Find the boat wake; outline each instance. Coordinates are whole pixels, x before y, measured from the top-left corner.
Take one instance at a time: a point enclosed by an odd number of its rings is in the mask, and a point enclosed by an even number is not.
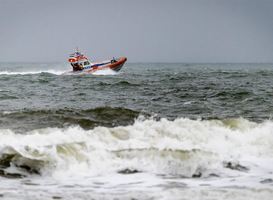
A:
[[[105,69],[103,70],[99,70],[91,74],[96,75],[117,75],[121,73],[119,72],[117,72],[113,70],[109,69]]]
[[[44,70],[46,71],[39,70],[41,71],[26,71],[22,72],[16,71],[13,72],[5,71],[0,72],[0,75],[32,75],[46,73],[57,75],[61,75],[64,71],[48,70]]]
[[[16,71],[18,72],[14,71],[15,72],[4,71],[0,72],[0,75],[32,75],[46,73],[56,75],[60,75],[64,73],[66,71],[54,70],[47,70],[43,71],[41,70],[39,71],[28,71],[22,72]],[[99,70],[91,74],[94,75],[102,75],[100,76],[107,75],[117,75],[121,73],[119,72],[117,72],[113,70],[109,69],[105,69],[103,70]]]

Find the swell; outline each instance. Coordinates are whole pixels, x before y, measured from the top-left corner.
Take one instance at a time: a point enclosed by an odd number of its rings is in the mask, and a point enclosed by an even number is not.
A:
[[[112,82],[114,83],[106,82],[99,82],[98,85],[101,86],[113,86],[118,87],[116,86],[129,87],[138,87],[143,86],[142,84],[130,82],[131,81],[122,80],[124,81]]]
[[[61,109],[53,110],[23,110],[12,112],[4,112],[0,114],[0,127],[13,130],[19,133],[23,133],[32,130],[43,128],[52,127],[56,127],[60,128],[70,126],[79,126],[85,130],[94,128],[98,126],[113,127],[115,126],[132,124],[137,117],[141,114],[145,114],[134,110],[118,107],[114,108],[110,107],[101,107],[97,108],[84,110]]]

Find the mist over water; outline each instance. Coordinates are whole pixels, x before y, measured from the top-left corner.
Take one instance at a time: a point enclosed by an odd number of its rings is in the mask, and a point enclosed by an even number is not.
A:
[[[206,64],[126,63],[120,72],[104,71],[78,76],[60,76],[65,71],[70,70],[70,66],[62,63],[0,63],[0,70],[0,148],[0,174],[1,188],[0,195],[5,199],[131,199],[171,199],[208,199],[271,199],[273,192],[273,151],[272,92],[273,64]]]

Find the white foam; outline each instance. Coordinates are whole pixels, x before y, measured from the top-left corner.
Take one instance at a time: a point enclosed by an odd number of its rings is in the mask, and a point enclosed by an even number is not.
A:
[[[106,69],[102,70],[98,70],[91,74],[96,75],[117,75],[118,73],[110,69]]]
[[[49,73],[57,75],[62,75],[60,74],[64,73],[64,71],[54,70],[47,70],[45,71],[41,70],[39,71],[32,71],[18,72],[14,72],[4,71],[0,72],[0,75],[25,75],[38,74],[45,73]]]
[[[172,196],[172,199],[221,199],[229,200],[238,199],[246,200],[263,199],[268,200],[272,198],[273,162],[273,121],[257,124],[244,119],[238,119],[222,121],[216,120],[205,121],[185,119],[181,118],[173,121],[165,119],[159,121],[151,120],[137,120],[133,125],[110,128],[104,127],[98,127],[92,130],[84,130],[78,127],[70,127],[65,129],[53,128],[34,130],[24,135],[14,133],[10,130],[0,130],[0,157],[7,155],[16,155],[11,161],[11,166],[4,171],[8,173],[19,173],[24,175],[28,173],[17,166],[26,165],[34,169],[38,169],[42,176],[30,176],[26,179],[5,179],[5,184],[2,184],[2,194],[10,199],[20,199],[39,198],[50,199],[54,196],[66,199],[90,199],[90,197],[100,199],[168,199]],[[233,167],[244,166],[245,170],[232,169],[232,167],[225,167],[225,162],[230,162]],[[128,174],[117,173],[125,170],[142,171],[142,173]],[[202,178],[191,178],[192,174],[198,175],[199,171]],[[209,176],[213,173],[217,176]]]
[[[45,163],[41,170],[44,175],[58,177],[73,177],[91,175],[93,176],[121,171],[126,169],[142,171],[156,174],[175,175],[179,175],[189,177],[200,173],[204,176],[209,176],[212,172],[222,177],[235,176],[243,176],[249,173],[257,174],[267,176],[272,169],[273,141],[273,123],[269,121],[261,124],[257,124],[243,119],[236,119],[233,121],[205,121],[185,119],[181,118],[173,121],[162,119],[160,121],[150,120],[137,120],[133,125],[122,127],[116,127],[112,128],[100,127],[87,131],[77,127],[71,127],[66,129],[52,128],[37,130],[27,133],[26,135],[16,134],[9,130],[0,130],[0,154],[12,154],[16,153],[27,159],[39,160]],[[237,170],[232,170],[226,167],[228,162],[234,166],[241,165],[249,169],[249,172]],[[20,162],[24,162],[23,158]]]

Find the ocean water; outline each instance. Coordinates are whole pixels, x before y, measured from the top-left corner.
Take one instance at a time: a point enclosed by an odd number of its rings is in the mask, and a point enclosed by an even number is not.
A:
[[[228,200],[252,200],[256,199],[271,200],[273,196],[273,64],[213,64],[149,63],[126,63],[119,73],[108,70],[77,76],[60,76],[64,72],[71,69],[68,63],[0,63],[0,199],[121,199]]]

